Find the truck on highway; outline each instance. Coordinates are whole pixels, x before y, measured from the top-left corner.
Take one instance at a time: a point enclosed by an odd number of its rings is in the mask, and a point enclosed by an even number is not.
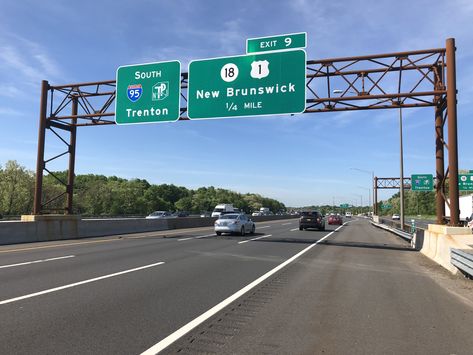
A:
[[[214,217],[218,217],[223,214],[228,213],[235,212],[235,209],[232,204],[218,204],[214,209],[211,216]]]
[[[473,213],[473,194],[469,195],[461,196],[459,198],[460,222],[464,225],[467,226],[468,219],[470,219]],[[450,217],[450,211],[449,207],[447,203],[445,203],[445,216],[449,221]]]
[[[270,209],[266,207],[261,207],[260,210],[260,214],[264,216],[266,215],[270,215]]]

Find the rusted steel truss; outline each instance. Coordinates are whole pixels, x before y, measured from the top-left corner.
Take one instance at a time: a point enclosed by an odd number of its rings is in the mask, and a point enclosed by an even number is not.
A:
[[[377,178],[375,179],[376,183],[376,189],[399,189],[400,187],[400,178]],[[411,178],[409,177],[404,177],[404,188],[407,189],[411,189]]]
[[[449,173],[456,176],[458,172],[456,118],[455,48],[453,39],[448,39],[444,48],[374,55],[307,61],[307,100],[305,113],[402,108],[435,107],[436,157],[437,179],[442,182],[437,189],[437,209],[444,205],[445,195],[445,182]],[[66,144],[69,155],[69,171],[68,181],[62,181],[66,191],[53,201],[66,195],[65,213],[73,213],[72,206],[75,154],[76,127],[85,126],[100,126],[113,124],[116,81],[106,81],[55,86],[50,86],[47,81],[43,81],[40,115],[36,189],[35,193],[34,214],[40,214],[47,211],[47,206],[51,201],[42,202],[42,179],[44,171],[49,172],[46,164],[58,157],[45,160],[45,138],[47,129],[57,135],[58,130],[69,134],[69,139],[59,138]],[[181,120],[187,120],[187,97],[188,73],[181,73]],[[449,194],[452,198],[452,224],[458,224],[458,219],[454,218],[458,211],[458,188],[456,184],[449,184]],[[444,171],[444,147],[448,149],[448,170]],[[446,143],[443,132],[448,122],[448,144]],[[438,218],[439,223],[443,218],[442,209]]]
[[[373,202],[373,208],[375,216],[378,212],[378,189],[395,189],[400,190],[400,178],[398,177],[386,178],[382,178],[374,177],[373,186],[374,193]],[[411,178],[407,177],[404,177],[404,189],[411,189]]]

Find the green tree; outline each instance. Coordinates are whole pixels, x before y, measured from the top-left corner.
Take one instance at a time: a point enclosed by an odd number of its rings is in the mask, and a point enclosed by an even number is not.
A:
[[[15,215],[31,213],[33,204],[34,176],[33,172],[29,171],[25,168],[21,166],[15,161],[7,161],[4,169],[0,168],[0,214],[9,215]]]

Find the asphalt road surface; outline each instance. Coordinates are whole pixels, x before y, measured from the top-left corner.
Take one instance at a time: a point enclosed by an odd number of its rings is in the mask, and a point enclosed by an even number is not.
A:
[[[327,231],[298,231],[297,219],[258,223],[256,235],[216,237],[210,227],[69,241],[0,246],[0,354],[142,354],[160,353],[273,354],[407,354],[473,354],[473,288],[470,281],[451,276],[395,236],[371,226],[367,220],[352,219],[342,227],[327,226]]]

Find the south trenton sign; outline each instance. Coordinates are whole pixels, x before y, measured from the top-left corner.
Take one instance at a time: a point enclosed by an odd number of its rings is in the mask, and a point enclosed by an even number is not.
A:
[[[411,190],[414,191],[432,191],[434,187],[433,179],[433,175],[431,174],[414,174],[412,175],[411,176]]]
[[[306,96],[306,54],[304,50],[287,51],[209,59],[193,61],[189,64],[188,115],[190,119],[198,119],[232,117],[301,113],[305,110]]]
[[[178,120],[180,115],[180,65],[179,61],[171,61],[125,66],[119,67],[117,71],[117,79],[115,120],[117,124],[128,124],[158,122],[166,122]]]

